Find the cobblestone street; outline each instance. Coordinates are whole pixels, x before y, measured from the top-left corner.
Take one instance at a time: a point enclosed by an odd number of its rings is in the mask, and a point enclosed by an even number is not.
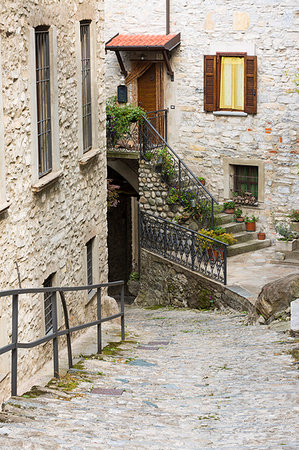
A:
[[[87,358],[77,365],[58,385],[50,384],[43,394],[32,399],[34,391],[25,397],[11,399],[6,405],[0,423],[0,448],[61,449],[117,448],[130,449],[198,449],[212,448],[235,449],[275,449],[280,448],[299,449],[296,397],[298,392],[298,365],[290,352],[299,346],[296,339],[269,329],[265,326],[246,326],[244,315],[218,312],[170,309],[165,308],[154,310],[137,308],[128,306],[126,310],[126,342],[120,345],[112,344],[107,347],[102,359]],[[118,329],[112,340],[119,341]]]

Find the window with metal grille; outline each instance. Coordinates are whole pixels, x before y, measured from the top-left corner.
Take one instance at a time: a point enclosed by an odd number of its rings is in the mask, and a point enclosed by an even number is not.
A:
[[[36,70],[36,82],[37,104],[37,121],[38,143],[38,156],[39,178],[52,171],[52,153],[51,130],[51,115],[50,92],[50,66],[49,43],[49,31],[48,27],[37,27],[35,30],[35,48]]]
[[[45,334],[49,333],[53,330],[53,326],[52,305],[52,300],[56,300],[56,293],[54,292],[46,292],[44,295],[44,307],[45,329]],[[53,280],[54,274],[52,274],[45,280],[43,286],[46,287],[52,287]]]
[[[89,240],[86,245],[87,261],[87,284],[89,285],[93,284],[93,279],[92,260],[92,255],[93,239]],[[89,292],[93,289],[91,289],[87,292]]]
[[[83,151],[84,153],[91,149],[92,145],[92,124],[91,101],[91,70],[90,47],[90,21],[81,21],[80,24],[81,58],[82,88],[82,100],[83,132]]]
[[[250,166],[234,165],[234,191],[240,195],[244,196],[245,192],[250,192],[258,200],[258,166]]]

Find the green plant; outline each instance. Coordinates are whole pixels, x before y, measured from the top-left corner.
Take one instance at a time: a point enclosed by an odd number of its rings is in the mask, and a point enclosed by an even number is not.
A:
[[[107,206],[108,210],[113,207],[116,207],[118,204],[120,200],[119,199],[119,195],[117,191],[120,187],[119,185],[112,184],[113,179],[107,179]]]
[[[158,156],[161,160],[162,169],[161,170],[161,175],[164,177],[169,177],[175,173],[174,162],[174,160],[172,156],[168,150],[166,146],[165,146],[159,150]]]
[[[166,200],[169,205],[175,204],[179,202],[179,191],[177,187],[173,187],[169,189],[168,195],[167,200]]]
[[[238,218],[244,217],[242,216],[243,212],[241,208],[237,208],[234,213],[234,215],[233,215],[235,219]]]
[[[201,182],[205,182],[205,178],[203,177],[198,177],[198,180]]]
[[[236,239],[234,239],[232,234],[230,233],[223,232],[224,229],[219,228],[219,229],[214,230],[210,230],[204,229],[199,230],[199,233],[211,239],[206,239],[205,243],[204,241],[204,246],[209,246],[206,244],[212,244],[212,239],[214,239],[215,239],[226,244],[231,245],[237,242]],[[202,242],[202,238],[198,238],[199,241]]]
[[[147,161],[151,161],[153,159],[154,155],[155,154],[149,151],[146,151],[144,155],[145,160]]]
[[[244,218],[244,222],[247,223],[252,223],[258,221],[258,218],[253,215],[253,214],[250,216],[246,214]]]
[[[139,281],[139,273],[137,272],[131,272],[129,278],[129,280],[134,281]]]
[[[292,212],[289,216],[289,217],[291,220],[291,221],[295,222],[299,222],[299,210],[292,210]]]
[[[285,223],[281,222],[275,224],[275,231],[282,237],[278,238],[278,240],[287,241],[292,241],[295,237],[295,233],[293,233],[290,229],[290,227]]]
[[[235,207],[235,202],[233,201],[227,201],[229,202],[224,202],[223,205],[223,209],[225,210],[230,209],[234,209]]]
[[[131,104],[127,104],[121,107],[117,102],[116,97],[112,97],[107,100],[106,105],[107,131],[107,139],[110,140],[112,145],[116,145],[119,140],[126,134],[130,132],[131,123],[136,121],[141,122],[145,113],[145,111],[140,107]]]

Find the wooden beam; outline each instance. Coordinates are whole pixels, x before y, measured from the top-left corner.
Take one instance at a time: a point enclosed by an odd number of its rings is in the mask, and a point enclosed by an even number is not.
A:
[[[168,75],[172,76],[171,77],[171,81],[174,81],[174,73],[171,67],[168,55],[166,50],[163,50],[162,53],[163,57],[167,70]]]
[[[121,71],[124,76],[125,77],[126,77],[128,73],[127,72],[124,65],[121,55],[119,51],[115,51],[118,61],[119,65],[120,65]]]

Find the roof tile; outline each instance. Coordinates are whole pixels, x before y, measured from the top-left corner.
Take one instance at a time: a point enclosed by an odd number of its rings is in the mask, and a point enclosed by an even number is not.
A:
[[[151,46],[155,47],[155,46],[159,47],[163,46],[176,36],[175,34],[170,34],[168,35],[118,35],[111,40],[106,46],[106,48],[118,46],[119,47],[140,47]]]

